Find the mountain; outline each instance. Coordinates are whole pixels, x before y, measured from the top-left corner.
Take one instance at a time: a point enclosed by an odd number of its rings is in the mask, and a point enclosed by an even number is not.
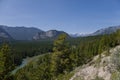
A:
[[[112,26],[110,27],[98,30],[95,32],[89,35],[92,36],[99,35],[110,34],[117,31],[119,28],[120,30],[120,26]]]
[[[9,34],[13,39],[18,40],[31,40],[35,39],[33,40],[47,39],[54,39],[58,37],[58,35],[62,34],[63,33],[67,34],[69,36],[66,32],[61,31],[53,30],[46,31],[46,32],[36,28],[32,27],[29,28],[25,27],[11,27],[0,25],[1,29],[2,29],[8,33],[9,33]]]
[[[84,37],[89,35],[87,34],[76,33],[74,34],[69,34],[70,36],[74,38],[79,37]]]
[[[23,27],[11,27],[0,25],[0,27],[4,29],[5,31],[11,35],[12,38],[13,36],[13,39],[18,40],[32,40],[33,36],[37,33],[43,31],[41,30],[36,28],[30,27],[31,28]]]
[[[41,30],[37,28],[31,27],[30,28],[24,27],[12,27],[1,25],[0,24],[0,28],[1,28],[3,32],[3,29],[7,36],[10,37],[11,37],[16,40],[31,40],[35,39],[33,40],[48,39],[54,39],[60,34],[64,33],[68,35],[67,33],[62,31],[52,30],[46,31],[46,32]],[[120,29],[120,26],[114,26],[110,27],[98,30],[95,32],[91,34],[78,34],[80,33],[73,34],[69,34],[70,36],[76,38],[74,37],[79,37],[92,36],[99,35],[110,34],[116,31],[116,30]],[[1,35],[3,35],[2,33]],[[4,36],[5,38],[5,35]]]
[[[117,31],[119,28],[120,30],[120,26],[112,26],[110,27],[101,29],[94,32],[90,34],[79,34],[81,33],[70,34],[71,37],[75,38],[76,37],[80,37],[93,36],[99,35],[110,34]]]
[[[70,36],[75,38],[76,37],[80,37],[82,35],[78,33],[74,33],[76,34],[70,34]]]
[[[47,39],[53,39],[57,38],[60,34],[67,34],[69,36],[66,32],[62,31],[52,30],[51,30],[44,32],[45,31],[38,32],[33,38],[34,40]]]
[[[0,42],[3,40],[12,40],[12,38],[5,30],[0,27]]]

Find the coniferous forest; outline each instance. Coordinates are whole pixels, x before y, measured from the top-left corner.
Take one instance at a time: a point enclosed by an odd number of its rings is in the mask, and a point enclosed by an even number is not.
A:
[[[120,30],[119,30],[111,34],[109,34],[101,35],[84,37],[72,38],[67,38],[67,35],[65,34],[61,34],[57,39],[53,40],[34,41],[17,41],[5,42],[0,44],[0,80],[57,80],[68,80],[73,74],[70,72],[72,71],[77,67],[87,63],[91,61],[91,60],[94,56],[99,55],[101,56],[101,53],[106,50],[108,50],[115,46],[120,45]],[[24,58],[29,57],[34,57],[34,56],[38,56],[39,57],[35,57],[34,60],[30,62],[24,67],[20,69],[14,74],[11,73],[15,68],[21,64]],[[109,55],[109,52],[106,54]]]

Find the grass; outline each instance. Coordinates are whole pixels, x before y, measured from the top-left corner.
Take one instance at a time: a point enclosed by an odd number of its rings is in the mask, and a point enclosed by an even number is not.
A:
[[[69,80],[74,74],[74,72],[69,72],[71,73],[62,74],[57,77],[57,80]]]
[[[112,72],[111,79],[112,80],[120,80],[120,72],[114,72],[113,74]]]

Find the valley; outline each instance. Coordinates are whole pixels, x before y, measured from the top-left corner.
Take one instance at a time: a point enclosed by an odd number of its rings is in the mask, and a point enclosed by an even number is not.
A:
[[[120,0],[0,0],[0,80],[120,80]]]
[[[119,71],[114,73],[114,71],[110,72],[112,67],[112,69],[118,70],[113,66],[111,67],[111,62],[107,59],[113,54],[118,52],[111,52],[115,47],[115,49],[119,48],[120,42],[120,37],[119,39],[120,34],[120,30],[119,29],[109,34],[104,34],[91,36],[77,37],[71,37],[67,34],[63,32],[64,33],[57,33],[56,30],[52,32],[48,32],[50,37],[53,33],[56,37],[52,37],[51,39],[46,38],[42,39],[41,38],[36,40],[9,40],[5,42],[7,43],[1,44],[0,53],[0,58],[2,59],[0,63],[4,63],[8,65],[3,65],[3,68],[1,65],[1,70],[3,70],[4,66],[8,67],[10,68],[5,68],[5,74],[0,74],[1,75],[0,79],[15,80],[43,80],[41,79],[48,80],[90,80],[98,80],[114,80],[111,78],[115,77],[116,78],[120,78],[116,75],[119,75]],[[43,35],[47,33],[41,33],[38,35]],[[110,70],[106,70],[106,68],[110,68]],[[117,62],[115,65],[119,64]],[[9,77],[4,77],[6,75]],[[4,62],[7,61],[9,61],[8,62]]]

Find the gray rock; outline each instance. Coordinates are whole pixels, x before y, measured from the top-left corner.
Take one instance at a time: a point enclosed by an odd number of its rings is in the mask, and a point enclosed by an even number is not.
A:
[[[52,30],[48,30],[50,31],[43,32],[39,32],[32,38],[35,40],[48,39],[53,39],[57,38],[60,34],[67,34],[69,36],[68,34],[62,31]]]

